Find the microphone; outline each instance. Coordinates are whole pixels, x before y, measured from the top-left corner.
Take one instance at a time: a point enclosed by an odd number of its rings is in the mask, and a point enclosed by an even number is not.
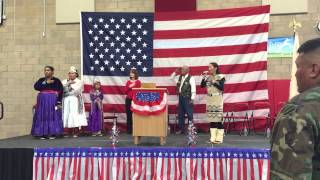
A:
[[[207,75],[208,71],[203,71],[202,75]]]

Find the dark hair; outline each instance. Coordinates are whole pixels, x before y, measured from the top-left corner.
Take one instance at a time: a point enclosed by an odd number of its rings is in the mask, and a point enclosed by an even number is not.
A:
[[[130,69],[130,72],[128,73],[133,73],[135,77],[135,79],[138,79],[139,77],[138,73],[136,69]]]
[[[216,68],[216,74],[220,74],[220,72],[218,64],[215,62],[213,62],[209,64],[213,65],[212,66]]]
[[[316,39],[312,39],[305,42],[299,47],[297,51],[299,54],[304,53],[309,53],[314,51],[319,48],[320,48],[320,38],[314,38]]]
[[[54,67],[48,65],[44,67],[44,69],[48,68],[49,69],[52,71],[54,71]]]

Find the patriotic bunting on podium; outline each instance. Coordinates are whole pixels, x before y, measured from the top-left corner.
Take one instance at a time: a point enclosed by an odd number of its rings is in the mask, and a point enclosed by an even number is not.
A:
[[[147,89],[144,90],[140,89],[134,89],[133,92],[133,98],[131,108],[131,110],[135,113],[142,115],[153,115],[158,114],[162,112],[166,109],[167,105],[167,94],[165,89],[151,89],[153,90]]]

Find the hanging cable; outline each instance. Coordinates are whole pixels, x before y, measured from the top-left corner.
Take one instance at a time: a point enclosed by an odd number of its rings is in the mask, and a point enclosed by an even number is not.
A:
[[[45,38],[46,36],[46,0],[43,0],[43,28],[42,37]]]
[[[15,26],[16,18],[16,0],[14,0],[13,3],[14,3],[13,6],[13,40],[15,40],[15,34],[16,30]]]

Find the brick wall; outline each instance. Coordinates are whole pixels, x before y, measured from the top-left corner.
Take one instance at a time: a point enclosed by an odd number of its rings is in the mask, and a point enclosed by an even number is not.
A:
[[[43,67],[48,64],[53,65],[56,69],[56,76],[62,79],[66,77],[67,70],[72,64],[80,68],[80,41],[79,24],[55,24],[55,0],[46,0],[46,15],[45,20],[43,14],[43,1],[37,0],[16,0],[16,5],[14,9],[14,0],[6,0],[6,12],[7,18],[4,23],[0,28],[0,99],[5,105],[5,117],[0,123],[0,139],[3,138],[29,134],[32,120],[32,106],[35,102],[36,93],[33,89],[33,85],[36,80],[43,75]],[[313,28],[320,15],[320,4],[315,0],[310,0],[310,13],[303,15],[271,16],[271,22],[270,37],[283,36],[287,36],[293,34],[287,26],[294,16],[304,27],[300,29],[301,41],[318,36],[315,32]],[[154,0],[96,0],[96,11],[107,11],[148,12],[154,12]],[[261,4],[261,0],[198,0],[198,10],[241,7]],[[268,77],[274,79],[289,78],[291,63],[291,59],[271,59],[268,63],[269,67],[268,72]],[[43,21],[46,20],[46,38],[42,37],[44,26]]]

